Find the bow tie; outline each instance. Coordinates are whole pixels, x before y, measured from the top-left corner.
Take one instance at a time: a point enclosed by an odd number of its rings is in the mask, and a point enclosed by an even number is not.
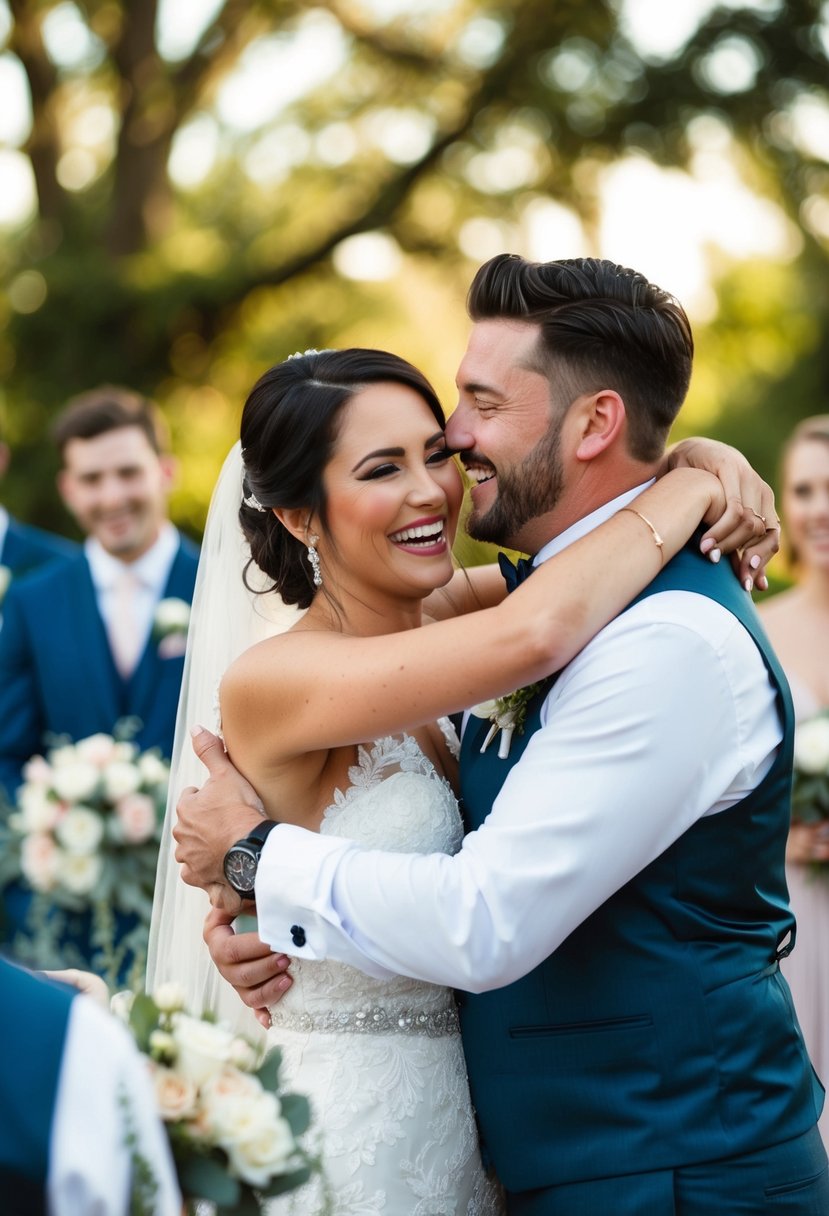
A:
[[[531,575],[535,568],[531,559],[519,558],[515,564],[502,553],[498,553],[498,560],[499,566],[506,583],[508,593],[510,593]]]

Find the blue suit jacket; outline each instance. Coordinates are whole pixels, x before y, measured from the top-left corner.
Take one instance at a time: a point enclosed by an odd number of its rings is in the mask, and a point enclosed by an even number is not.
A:
[[[71,541],[22,523],[10,516],[6,533],[0,553],[0,565],[6,566],[15,575],[20,575],[53,560],[72,556],[78,554],[78,546]]]
[[[184,656],[162,657],[152,636],[131,677],[123,681],[115,667],[85,554],[81,550],[73,557],[52,563],[11,585],[3,605],[4,624],[0,634],[0,782],[12,796],[20,782],[21,767],[33,754],[43,751],[46,734],[62,734],[76,740],[98,732],[111,733],[118,720],[135,715],[142,723],[133,740],[143,749],[158,746],[167,757],[171,751]],[[183,538],[162,596],[192,600],[198,558],[196,547]]]
[[[49,1147],[70,1009],[77,992],[34,976],[0,959],[0,1040],[6,1045],[0,1072],[0,1181],[3,1196],[2,1211],[10,1216],[35,1216],[46,1211],[46,1185],[49,1161]]]

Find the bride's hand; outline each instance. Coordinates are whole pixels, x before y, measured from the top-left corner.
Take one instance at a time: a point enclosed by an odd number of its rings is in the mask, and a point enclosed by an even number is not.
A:
[[[213,908],[204,922],[203,936],[215,965],[223,977],[236,991],[242,1001],[253,1010],[258,1021],[267,1029],[270,1025],[268,1007],[277,1003],[294,982],[287,972],[291,960],[285,955],[274,953],[259,937],[256,931],[237,933],[232,928],[235,915]]]
[[[233,907],[238,911],[238,896],[227,886],[223,870],[224,856],[230,846],[243,837],[262,819],[264,814],[261,803],[254,789],[232,765],[219,738],[203,728],[193,728],[193,748],[208,770],[209,778],[201,788],[188,787],[181,792],[177,805],[177,822],[172,832],[176,841],[175,858],[181,865],[181,877],[185,883],[207,890],[214,905],[229,907],[225,894],[233,898]]]
[[[722,553],[735,553],[732,562],[742,585],[748,581],[763,591],[768,587],[765,571],[766,564],[779,548],[779,527],[772,490],[737,449],[714,440],[693,437],[677,443],[666,454],[658,475],[673,468],[692,467],[712,473],[721,482],[724,504],[717,517],[706,516],[706,522],[711,522],[701,541],[700,548],[706,554],[718,548]]]

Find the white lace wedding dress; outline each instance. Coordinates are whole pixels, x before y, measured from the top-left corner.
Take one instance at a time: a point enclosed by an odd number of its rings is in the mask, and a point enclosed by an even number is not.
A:
[[[268,1216],[314,1216],[325,1211],[334,1216],[495,1216],[503,1211],[495,1186],[482,1170],[454,1001],[448,989],[402,977],[384,983],[340,963],[292,961],[293,986],[273,1008],[269,1042],[283,1049],[282,1086],[308,1096],[312,1106],[311,1148],[321,1154],[325,1177],[269,1204]],[[325,812],[321,831],[347,837],[373,848],[412,852],[457,851],[464,834],[455,796],[412,737],[385,738],[359,751],[359,763],[348,771],[350,784]]]

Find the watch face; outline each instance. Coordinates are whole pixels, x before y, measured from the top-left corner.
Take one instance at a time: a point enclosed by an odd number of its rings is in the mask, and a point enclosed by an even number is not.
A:
[[[229,884],[241,895],[247,896],[253,894],[254,890],[258,859],[252,850],[244,846],[236,845],[227,852],[224,862],[224,873]]]

